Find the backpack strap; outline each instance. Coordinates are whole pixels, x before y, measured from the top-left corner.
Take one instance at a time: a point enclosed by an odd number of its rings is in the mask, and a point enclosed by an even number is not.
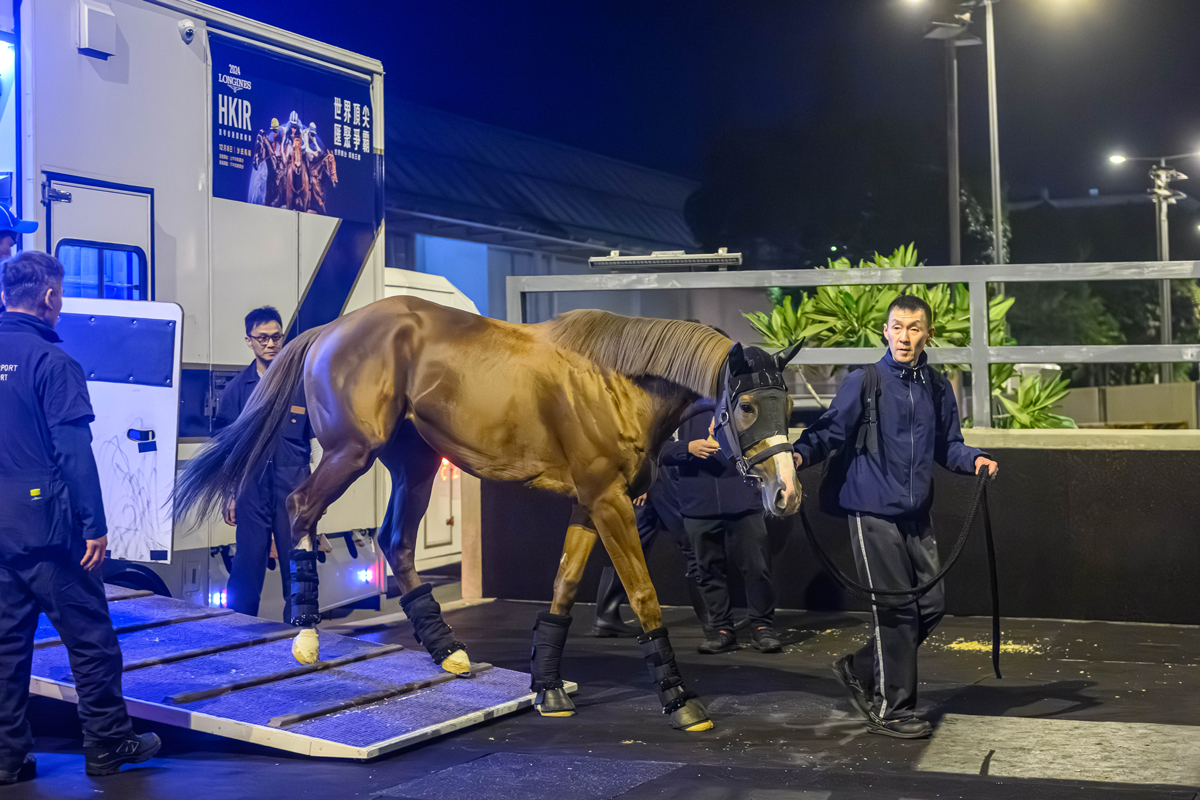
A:
[[[877,456],[879,452],[879,426],[878,403],[880,391],[880,379],[878,366],[873,363],[864,366],[863,371],[864,375],[862,394],[863,415],[859,425],[855,448],[859,453],[864,449],[873,456]]]

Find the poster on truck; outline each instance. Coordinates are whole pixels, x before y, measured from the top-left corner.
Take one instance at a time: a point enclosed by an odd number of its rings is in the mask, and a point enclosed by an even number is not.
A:
[[[215,35],[210,37],[212,88],[213,193],[215,197],[362,222],[374,221],[376,160],[372,151],[373,115],[369,82]]]

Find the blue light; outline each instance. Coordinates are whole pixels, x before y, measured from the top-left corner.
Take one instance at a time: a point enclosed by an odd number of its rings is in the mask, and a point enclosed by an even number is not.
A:
[[[372,582],[374,578],[373,569],[364,569],[358,571],[357,575],[360,582],[367,583]]]
[[[213,591],[210,597],[210,606],[221,607],[225,607],[227,600],[227,592],[223,590],[221,591]]]

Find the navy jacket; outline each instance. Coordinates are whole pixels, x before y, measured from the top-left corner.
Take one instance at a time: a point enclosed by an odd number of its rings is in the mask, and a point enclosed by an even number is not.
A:
[[[964,443],[955,399],[948,386],[938,393],[939,407],[935,409],[934,375],[923,352],[915,369],[896,363],[889,351],[878,363],[880,378],[879,419],[879,456],[860,451],[852,460],[838,500],[845,510],[895,518],[926,512],[932,500],[932,473],[934,462],[956,472],[972,475],[976,458],[985,453]],[[848,374],[829,409],[812,427],[805,429],[795,446],[806,467],[821,463],[853,434],[862,415],[862,370]]]
[[[702,413],[684,422],[677,434],[678,440],[665,443],[660,455],[660,465],[677,468],[676,490],[679,507],[684,517],[707,518],[738,516],[763,508],[760,492],[744,480],[733,463],[721,452],[710,458],[701,459],[689,454],[688,443],[694,440],[707,438],[711,416]]]
[[[303,382],[301,381],[293,394],[292,411],[287,418],[273,449],[271,459],[276,467],[295,469],[302,468],[306,476],[312,454],[310,441],[314,436],[309,420]],[[241,413],[259,381],[256,362],[252,363],[225,386],[213,426],[218,430],[231,424]]]
[[[90,423],[95,420],[82,367],[57,345],[61,340],[51,327],[34,316],[16,312],[0,313],[0,433],[0,560],[27,555],[41,548],[70,547],[82,539],[98,539],[107,534],[99,476],[91,447]]]

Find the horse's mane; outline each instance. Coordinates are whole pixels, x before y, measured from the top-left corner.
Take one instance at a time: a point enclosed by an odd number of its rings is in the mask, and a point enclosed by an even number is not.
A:
[[[548,324],[550,339],[558,345],[577,352],[596,363],[629,377],[656,376],[680,385],[704,397],[718,396],[720,370],[734,342],[706,325],[676,320],[628,317],[597,310],[575,310],[558,316]]]

